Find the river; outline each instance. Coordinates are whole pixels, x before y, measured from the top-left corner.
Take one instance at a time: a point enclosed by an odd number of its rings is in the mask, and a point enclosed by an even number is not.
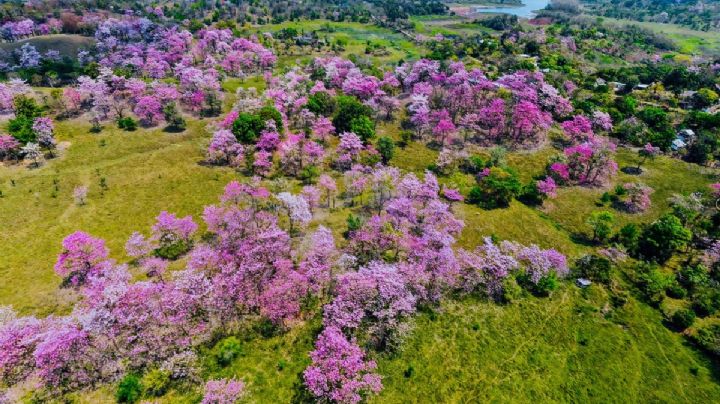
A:
[[[551,0],[522,0],[524,5],[518,6],[496,7],[488,7],[482,6],[475,9],[479,13],[503,13],[515,15],[524,18],[532,18],[536,15],[535,11],[545,8],[550,1]]]

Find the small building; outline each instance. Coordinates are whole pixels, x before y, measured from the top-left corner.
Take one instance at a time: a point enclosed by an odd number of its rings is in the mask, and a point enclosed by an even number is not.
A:
[[[576,281],[576,285],[581,288],[585,288],[589,287],[592,283],[592,281],[588,279],[584,278],[578,278]]]
[[[696,136],[695,132],[691,129],[682,129],[677,133],[677,137],[682,139],[683,140],[687,143],[689,143],[695,140]]]
[[[612,82],[610,82],[609,85],[614,91],[622,91],[625,89],[626,85],[627,84],[623,83],[614,81]]]
[[[637,84],[635,88],[640,90],[644,90],[648,88],[649,88],[649,84]]]
[[[682,139],[678,137],[679,138],[674,139],[672,143],[671,144],[671,148],[673,151],[677,151],[683,149],[687,146],[686,142]]]

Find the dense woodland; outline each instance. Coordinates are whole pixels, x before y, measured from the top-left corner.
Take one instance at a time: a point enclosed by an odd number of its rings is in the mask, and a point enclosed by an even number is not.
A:
[[[505,15],[457,16],[439,1],[302,2],[262,1],[71,1],[6,2],[2,5],[0,79],[0,237],[8,251],[0,270],[0,402],[283,402],[518,401],[718,401],[720,393],[716,370],[720,356],[720,56],[712,51],[690,52],[660,32],[618,21],[608,22],[583,12],[605,13],[600,7],[557,0],[531,21]],[[689,21],[692,10],[680,8],[667,21],[712,30],[712,22]],[[632,387],[614,384],[624,371]],[[642,9],[654,16],[663,6],[646,5]]]

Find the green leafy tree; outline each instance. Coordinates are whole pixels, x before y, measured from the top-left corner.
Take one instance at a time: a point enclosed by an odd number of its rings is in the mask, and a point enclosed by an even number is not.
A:
[[[378,139],[377,146],[378,151],[382,157],[383,164],[387,164],[393,158],[394,152],[395,144],[391,138],[383,136]]]
[[[372,120],[367,116],[361,115],[351,120],[350,127],[351,131],[357,135],[366,143],[375,137],[375,133],[374,124]]]
[[[373,110],[369,107],[361,103],[356,97],[350,96],[339,96],[336,98],[337,102],[337,111],[333,119],[333,125],[336,129],[337,133],[347,132],[351,131],[351,122],[358,117],[363,116],[370,118],[373,116]]]
[[[638,253],[643,257],[661,263],[663,263],[671,257],[673,253],[685,247],[692,237],[691,231],[684,227],[680,219],[672,214],[666,214],[645,228],[639,241],[638,248]]]
[[[143,388],[140,377],[134,374],[127,374],[120,382],[116,391],[116,399],[118,403],[133,403],[138,402],[142,394]]]
[[[242,112],[238,115],[237,119],[233,122],[232,131],[239,142],[247,144],[254,143],[263,129],[265,128],[265,122],[259,115]]]
[[[469,202],[478,204],[483,207],[490,209],[508,207],[511,201],[522,192],[523,187],[514,171],[509,169],[505,169],[498,167],[492,167],[487,175],[479,181],[477,186],[472,189],[468,197]]]
[[[612,233],[612,226],[615,219],[613,213],[606,211],[596,211],[591,214],[586,223],[591,227],[593,233],[592,240],[602,243],[607,241]]]
[[[319,115],[327,116],[331,116],[335,111],[337,107],[337,103],[335,99],[326,92],[321,91],[311,95],[308,99],[307,108],[312,112]]]

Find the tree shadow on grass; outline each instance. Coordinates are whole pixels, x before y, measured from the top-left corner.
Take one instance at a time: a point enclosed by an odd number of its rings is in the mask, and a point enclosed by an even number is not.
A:
[[[641,168],[632,166],[626,166],[621,168],[621,171],[626,174],[631,175],[638,175],[642,174],[643,170]]]
[[[574,232],[570,233],[570,240],[576,244],[591,247],[597,246],[598,244],[593,240],[586,235],[587,234],[577,232]]]

